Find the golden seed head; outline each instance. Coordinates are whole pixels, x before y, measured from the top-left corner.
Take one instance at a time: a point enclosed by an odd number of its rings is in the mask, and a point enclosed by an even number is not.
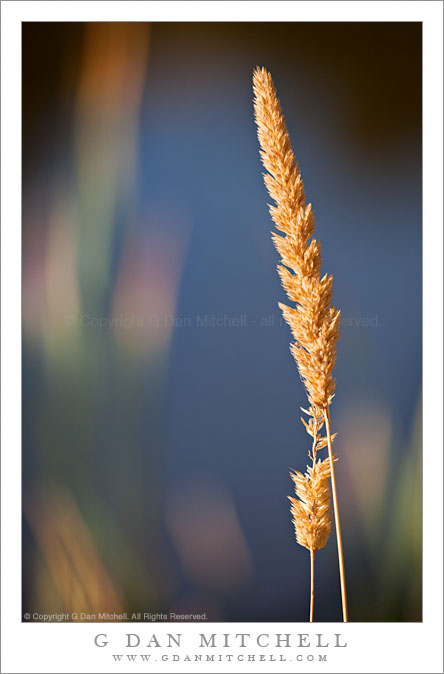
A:
[[[253,74],[254,106],[262,161],[268,173],[264,175],[265,184],[275,204],[270,206],[270,214],[276,226],[284,235],[272,232],[273,241],[282,261],[278,268],[280,279],[289,299],[296,304],[294,308],[279,303],[285,319],[290,327],[294,341],[290,348],[305,386],[310,404],[314,409],[323,410],[328,406],[335,389],[335,381],[332,375],[336,360],[336,345],[340,329],[340,311],[331,306],[332,286],[333,277],[325,275],[321,278],[320,273],[322,263],[320,242],[313,238],[314,228],[314,215],[311,204],[306,204],[303,181],[292,148],[282,111],[270,73],[263,68],[257,68]]]
[[[312,467],[308,466],[305,475],[297,471],[289,473],[295,485],[295,491],[298,498],[288,497],[291,503],[291,512],[295,529],[296,539],[299,544],[310,550],[316,551],[324,547],[328,539],[331,528],[330,493],[330,462],[328,457],[323,460],[315,461]]]

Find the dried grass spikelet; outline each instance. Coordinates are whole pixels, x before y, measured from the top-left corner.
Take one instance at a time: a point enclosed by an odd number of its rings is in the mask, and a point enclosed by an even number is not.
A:
[[[335,381],[332,375],[336,360],[336,345],[340,328],[340,311],[331,306],[333,276],[319,276],[322,263],[320,242],[313,238],[314,228],[314,216],[311,204],[306,204],[303,181],[293,151],[281,108],[271,76],[264,68],[257,68],[253,75],[254,107],[263,164],[269,173],[263,176],[269,194],[276,204],[269,206],[271,216],[276,226],[285,236],[272,232],[274,244],[282,259],[282,264],[278,265],[278,272],[283,286],[290,300],[295,303],[295,308],[279,303],[285,319],[290,326],[294,341],[290,346],[291,352],[296,361],[301,378],[305,385],[310,403],[316,410],[327,409],[335,389]]]
[[[328,439],[322,436],[321,432],[324,426],[324,418],[312,408],[308,410],[301,408],[304,413],[308,415],[308,422],[301,416],[301,420],[312,440],[311,454],[312,466],[307,466],[307,471],[304,475],[298,471],[291,471],[290,475],[295,485],[296,498],[289,496],[297,542],[312,552],[319,550],[327,543],[331,528],[331,494],[329,481],[331,477],[331,470],[330,457],[317,460],[317,452],[327,447]],[[332,443],[337,434],[331,436]]]
[[[297,542],[309,550],[317,551],[324,547],[327,542],[331,528],[331,515],[330,466],[328,457],[323,460],[320,459],[314,462],[313,466],[308,466],[305,476],[297,470],[290,473],[295,486],[295,491],[298,498],[288,497],[291,503],[291,511]]]

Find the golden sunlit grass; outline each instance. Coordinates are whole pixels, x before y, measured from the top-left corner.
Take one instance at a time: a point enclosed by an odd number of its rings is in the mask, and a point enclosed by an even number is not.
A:
[[[82,620],[82,614],[121,613],[123,609],[121,595],[114,581],[102,560],[94,540],[81,515],[75,502],[66,489],[46,487],[28,498],[25,504],[25,511],[28,522],[34,535],[56,591],[56,596],[61,603],[57,608],[63,609],[71,615],[73,620]]]
[[[335,391],[335,380],[332,375],[336,359],[336,345],[340,328],[340,312],[331,305],[333,276],[325,274],[321,279],[320,271],[322,263],[320,243],[312,237],[314,232],[314,216],[311,204],[306,204],[303,181],[294,155],[282,111],[270,73],[264,68],[257,68],[253,74],[254,108],[262,161],[269,174],[264,174],[265,185],[275,204],[269,207],[271,216],[277,228],[285,236],[272,232],[273,242],[283,261],[277,268],[282,284],[290,300],[296,306],[279,305],[291,330],[294,342],[289,346],[306,389],[310,407],[305,411],[310,421],[302,423],[313,440],[311,453],[312,465],[304,476],[297,472],[292,475],[299,500],[291,498],[297,541],[310,550],[311,564],[311,588],[310,621],[313,620],[314,586],[314,553],[326,544],[330,529],[330,491],[328,481],[331,477],[337,539],[343,614],[344,622],[348,621],[344,565],[333,458],[329,408]],[[328,458],[317,462],[317,452],[328,446]],[[320,437],[319,432],[325,423],[326,437]]]

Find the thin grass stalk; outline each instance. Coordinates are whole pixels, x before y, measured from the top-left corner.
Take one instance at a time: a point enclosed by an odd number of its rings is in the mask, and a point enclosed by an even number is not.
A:
[[[348,623],[348,610],[346,586],[344,558],[343,554],[342,539],[339,511],[334,465],[334,461],[332,451],[331,428],[329,407],[324,409],[325,424],[326,428],[331,478],[333,504],[337,542],[340,579],[343,621]]]
[[[310,548],[310,560],[311,580],[310,603],[310,622],[314,622],[314,598],[315,594],[314,579],[314,572],[315,550]]]

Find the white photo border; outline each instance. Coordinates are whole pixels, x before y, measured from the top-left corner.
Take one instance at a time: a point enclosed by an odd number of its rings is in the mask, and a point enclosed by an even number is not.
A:
[[[443,146],[442,117],[443,69],[443,7],[441,1],[349,2],[194,1],[151,2],[137,1],[2,2],[2,326],[2,618],[3,672],[18,672],[227,672],[227,667],[234,672],[442,672],[442,530],[442,479],[443,457],[442,426],[435,416],[442,415],[442,340]],[[180,21],[417,21],[423,23],[423,283],[424,449],[423,472],[428,487],[424,490],[423,623],[317,623],[314,628],[305,623],[199,623],[47,624],[22,622],[21,607],[21,22],[28,21],[170,21]],[[184,655],[202,654],[199,634],[289,634],[324,634],[334,642],[336,632],[348,647],[329,649],[327,662],[309,661],[278,661],[281,652],[285,658],[285,648],[211,648],[216,660],[208,664],[183,661]],[[125,652],[126,632],[137,632],[146,644],[152,635],[182,634],[182,648],[143,649],[145,653],[155,651],[150,662],[113,662],[112,653]],[[275,655],[276,661],[247,661],[247,654],[263,655],[264,650]],[[97,647],[93,639],[100,633],[107,635],[108,647]],[[232,662],[217,661],[218,654],[233,653]],[[298,652],[315,653],[315,649],[298,648]],[[180,654],[181,661],[172,661],[172,654]],[[162,654],[170,655],[168,660],[162,660]]]

